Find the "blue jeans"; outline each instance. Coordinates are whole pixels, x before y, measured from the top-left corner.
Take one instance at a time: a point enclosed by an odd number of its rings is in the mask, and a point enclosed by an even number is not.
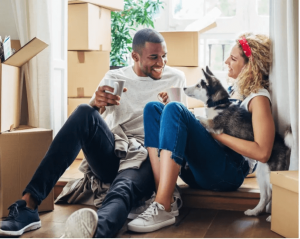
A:
[[[200,123],[190,111],[182,104],[174,102],[168,103],[166,106],[159,102],[150,102],[145,106],[144,113],[145,147],[159,148],[158,153],[163,149],[172,152],[171,158],[178,164],[181,165],[180,178],[193,188],[200,188],[208,190],[221,191],[233,191],[239,188],[243,182],[249,171],[249,166],[244,157],[232,150],[217,143],[206,129]],[[188,167],[185,166],[188,162]]]
[[[23,193],[30,193],[39,205],[45,199],[63,173],[72,163],[78,154],[81,148],[93,173],[103,182],[112,184],[101,206],[97,211],[98,217],[98,225],[95,237],[102,237],[107,238],[115,236],[126,221],[127,217],[133,205],[137,204],[144,196],[150,196],[155,188],[153,175],[149,158],[143,162],[139,169],[127,169],[118,173],[120,159],[115,155],[114,150],[115,141],[114,136],[101,116],[98,111],[88,105],[80,105],[71,115],[58,133],[50,146],[48,151]]]

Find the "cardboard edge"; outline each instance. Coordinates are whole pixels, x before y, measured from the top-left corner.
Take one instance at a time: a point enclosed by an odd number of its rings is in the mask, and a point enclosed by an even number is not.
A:
[[[299,181],[298,179],[296,183],[297,185],[298,186],[294,186],[290,184],[287,184],[287,187],[283,187],[282,183],[283,184],[286,183],[287,180],[293,180],[296,178],[290,177],[281,173],[283,171],[272,171],[270,175],[270,182],[273,186],[273,184],[281,188],[285,188],[287,190],[297,193],[299,193]]]
[[[194,33],[199,32],[197,33],[201,34],[213,28],[217,27],[217,23],[215,22],[214,22],[210,24],[198,31],[189,31],[191,30],[187,31],[182,30],[170,31],[159,31],[159,33]]]
[[[36,37],[35,37],[28,42],[12,55],[7,59],[3,62],[3,64],[12,65],[12,66],[21,67],[21,65],[19,66],[14,65],[9,63],[9,59],[10,61],[13,60],[16,56],[17,58],[17,53],[21,52],[24,48],[32,42],[36,40],[37,39],[45,44],[45,47],[39,51],[34,54],[33,57],[31,57],[28,61],[31,59],[46,48],[46,47],[50,46],[48,44]]]
[[[95,3],[91,3],[86,0],[68,0],[68,5],[75,4],[89,3],[103,8],[107,9],[111,11],[115,11],[117,12],[124,11],[124,0],[123,2],[123,6],[122,10],[121,8],[110,7],[99,5]]]
[[[2,106],[1,108],[2,103],[1,105],[2,99],[2,64],[0,61],[0,135],[1,133],[1,124],[2,126],[1,118]],[[1,187],[1,183],[2,179],[0,182],[0,189]],[[0,158],[1,160],[1,156]],[[1,166],[0,168],[1,170]]]

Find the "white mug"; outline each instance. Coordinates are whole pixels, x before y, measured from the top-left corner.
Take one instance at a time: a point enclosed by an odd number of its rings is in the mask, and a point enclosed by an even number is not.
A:
[[[173,87],[166,90],[166,91],[168,95],[168,98],[167,103],[172,102],[172,101],[184,103],[184,100],[182,96],[183,96],[183,89],[180,87]],[[158,94],[158,98],[160,102],[163,102],[161,97]]]
[[[121,96],[122,93],[125,85],[126,80],[125,82],[125,80],[115,79],[104,79],[105,85],[109,86],[113,88],[114,88],[114,92],[108,91],[104,91],[107,93],[109,93],[115,95]]]

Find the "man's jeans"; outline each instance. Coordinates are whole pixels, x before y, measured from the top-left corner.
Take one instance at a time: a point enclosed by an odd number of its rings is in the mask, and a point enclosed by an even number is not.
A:
[[[188,109],[180,103],[173,102],[169,103],[165,106],[159,102],[150,102],[145,106],[144,113],[145,147],[159,148],[159,154],[161,149],[173,152],[171,157],[177,164],[181,165],[180,177],[191,187],[219,191],[232,191],[237,189],[243,182],[249,171],[249,166],[244,157],[232,150],[217,143],[208,132]]]
[[[88,105],[80,105],[68,119],[54,139],[49,149],[30,182],[27,186],[23,193],[29,192],[36,199],[39,205],[45,199],[61,176],[72,163],[78,154],[81,147],[92,171],[100,180],[106,183],[111,183],[111,186],[104,200],[102,206],[97,210],[98,218],[98,227],[95,237],[113,237],[125,223],[128,214],[134,204],[135,204],[146,195],[151,195],[155,188],[153,175],[149,158],[144,162],[139,169],[128,169],[118,173],[119,163],[120,159],[114,153],[114,136],[103,119],[97,111]]]

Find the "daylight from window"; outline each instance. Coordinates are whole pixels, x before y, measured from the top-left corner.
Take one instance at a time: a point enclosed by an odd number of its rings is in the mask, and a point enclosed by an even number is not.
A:
[[[187,25],[204,16],[216,6],[221,11],[221,15],[217,20],[217,27],[201,35],[200,51],[202,52],[200,62],[200,66],[209,65],[212,70],[225,73],[227,68],[224,62],[230,53],[231,47],[235,42],[234,40],[240,32],[249,31],[269,35],[269,0],[166,0],[171,8],[171,13],[169,17],[169,24],[172,30],[183,30]]]

